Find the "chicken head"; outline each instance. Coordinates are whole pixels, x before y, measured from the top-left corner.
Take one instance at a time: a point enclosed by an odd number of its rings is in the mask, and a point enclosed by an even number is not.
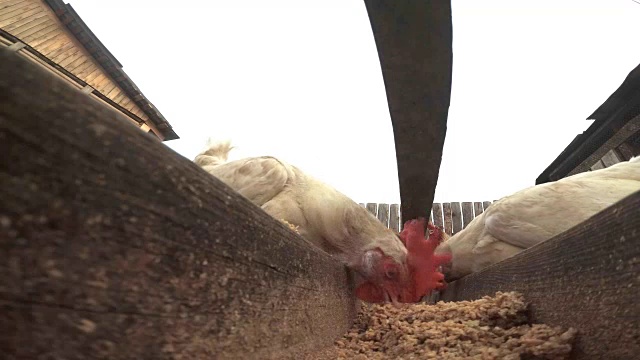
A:
[[[439,267],[448,262],[452,257],[448,254],[434,254],[435,249],[444,237],[441,230],[431,224],[427,225],[429,236],[425,240],[425,227],[427,223],[425,219],[420,219],[408,221],[399,235],[407,250],[407,257],[404,264],[397,264],[386,258],[380,252],[367,255],[378,261],[373,262],[378,264],[376,268],[380,275],[375,279],[379,281],[368,281],[359,286],[356,290],[356,294],[361,300],[373,303],[387,302],[398,303],[412,303],[418,301],[432,290],[444,287],[444,275],[439,271]]]
[[[367,280],[356,289],[356,296],[362,300],[373,303],[382,302],[386,302],[399,303],[403,289],[409,286],[411,282],[410,275],[410,271],[407,265],[406,260],[401,263],[397,262],[394,258],[385,254],[379,247],[365,252],[363,256],[363,274]]]

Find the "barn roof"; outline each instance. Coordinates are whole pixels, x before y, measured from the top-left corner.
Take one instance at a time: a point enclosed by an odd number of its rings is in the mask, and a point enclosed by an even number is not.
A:
[[[617,90],[586,119],[594,120],[593,124],[581,134],[577,135],[574,139],[561,153],[539,176],[536,180],[536,185],[557,180],[576,173],[586,171],[610,150],[638,131],[640,120],[640,64],[629,73],[629,74]]]
[[[40,0],[14,1],[0,0],[4,13],[0,15],[0,37],[6,38],[4,45],[16,44],[14,51],[18,51],[35,61],[44,64],[74,85],[118,110],[143,129],[150,130],[162,140],[170,140],[179,138],[169,123],[155,106],[151,103],[123,70],[122,65],[101,42],[89,28],[72,7],[61,0]]]
[[[61,0],[45,0],[59,18],[76,37],[80,42],[91,54],[118,84],[144,112],[154,124],[162,133],[166,140],[178,139],[179,138],[169,123],[160,112],[144,95],[136,85],[123,70],[120,62],[114,57],[89,28],[76,12],[70,4],[66,4]]]

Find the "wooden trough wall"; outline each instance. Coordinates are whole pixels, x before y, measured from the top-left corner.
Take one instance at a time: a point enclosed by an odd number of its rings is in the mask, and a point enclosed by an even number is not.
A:
[[[499,263],[451,283],[440,295],[440,300],[449,301],[472,300],[501,291],[517,291],[523,293],[530,305],[530,311],[533,321],[551,325],[575,328],[580,332],[573,351],[574,359],[637,359],[640,352],[640,252],[640,190],[571,229]]]
[[[455,234],[466,227],[473,219],[481,214],[491,205],[492,201],[486,201],[482,202],[462,202],[440,203],[434,203],[429,214],[429,220],[435,225],[444,229],[447,234],[451,235]],[[360,203],[360,206],[364,207],[381,221],[385,226],[396,231],[401,230],[403,224],[400,212],[400,208],[399,204],[372,203]]]
[[[356,305],[351,277],[342,264],[315,248],[285,226],[191,162],[164,146],[156,137],[141,131],[119,113],[84,94],[52,74],[12,52],[0,48],[0,266],[0,352],[2,359],[186,359],[295,358],[329,345],[352,325]]]

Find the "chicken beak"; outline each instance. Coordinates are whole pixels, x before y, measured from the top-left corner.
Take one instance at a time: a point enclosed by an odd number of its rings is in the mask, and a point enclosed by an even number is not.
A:
[[[385,303],[391,303],[394,307],[399,308],[403,305],[399,302],[399,295],[391,291],[385,290],[384,293],[385,299]]]

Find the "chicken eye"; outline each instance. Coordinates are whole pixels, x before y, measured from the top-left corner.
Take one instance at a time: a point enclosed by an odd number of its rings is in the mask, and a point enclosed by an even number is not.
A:
[[[397,270],[393,269],[390,269],[385,271],[385,275],[388,279],[392,280],[396,280],[398,276],[398,274]]]

